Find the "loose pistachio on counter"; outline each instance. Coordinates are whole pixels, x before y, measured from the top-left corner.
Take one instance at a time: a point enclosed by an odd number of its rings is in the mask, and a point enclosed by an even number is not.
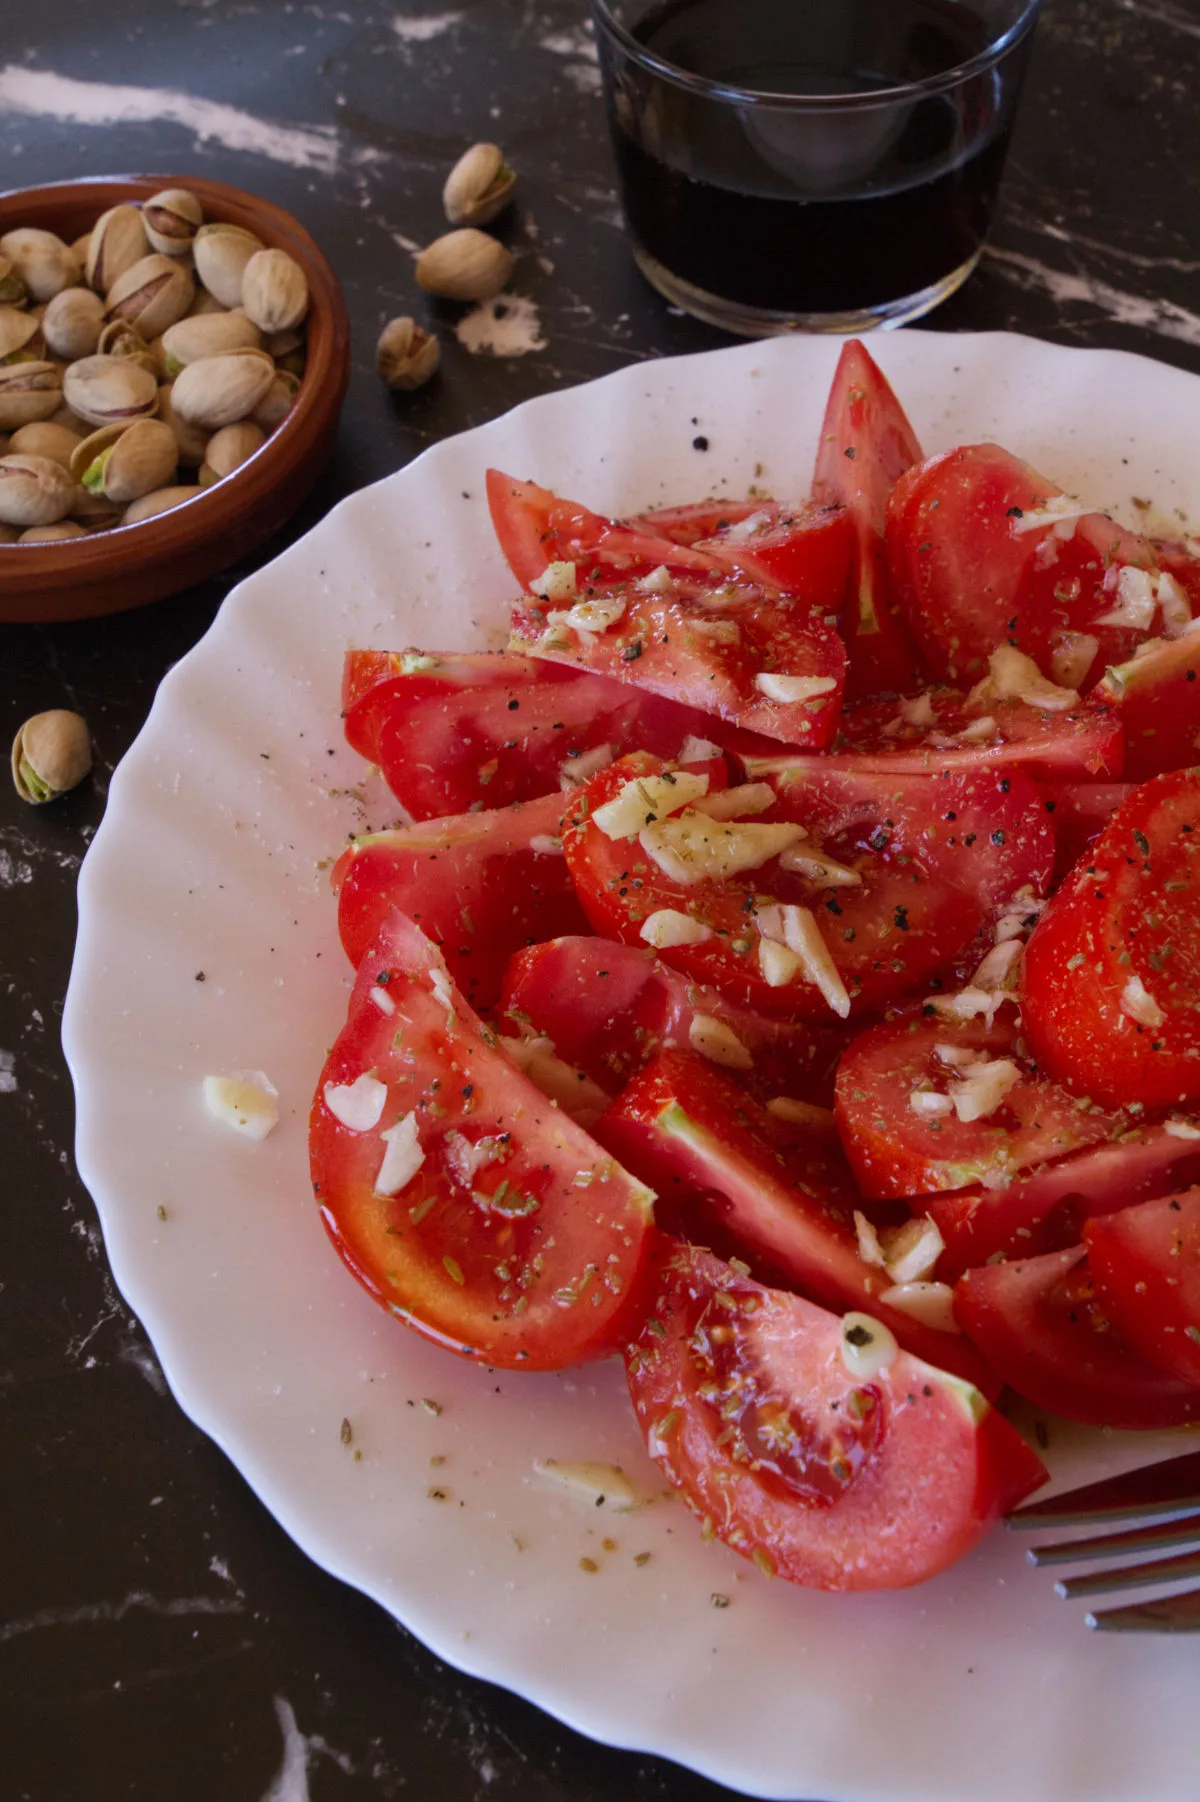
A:
[[[33,716],[18,729],[12,748],[11,765],[14,784],[20,797],[31,804],[43,804],[76,787],[90,772],[93,762],[90,736],[86,722],[79,714],[63,709],[54,709]]]
[[[378,371],[387,386],[393,390],[408,391],[416,389],[430,380],[440,365],[440,346],[436,337],[415,323],[411,317],[403,316],[390,320],[384,327],[377,344],[376,358]]]
[[[462,301],[480,301],[492,298],[502,290],[511,276],[514,260],[511,252],[496,239],[481,231],[469,227],[452,231],[438,238],[421,253],[415,268],[416,281],[425,291],[443,298]]]
[[[502,150],[494,144],[484,142],[472,146],[457,162],[447,178],[443,192],[444,211],[451,224],[459,226],[479,226],[490,222],[511,202],[517,177],[505,161]]]

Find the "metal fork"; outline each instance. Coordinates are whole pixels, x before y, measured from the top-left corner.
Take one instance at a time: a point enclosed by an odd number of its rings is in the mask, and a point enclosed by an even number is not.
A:
[[[1056,1581],[1058,1595],[1071,1599],[1117,1590],[1165,1585],[1200,1576],[1200,1450],[1064,1493],[1050,1500],[1028,1504],[1006,1519],[1010,1530],[1104,1525],[1141,1518],[1152,1523],[1138,1528],[1040,1545],[1026,1552],[1030,1563],[1039,1567],[1124,1557],[1147,1559]],[[1086,1614],[1086,1625],[1103,1631],[1200,1633],[1200,1585],[1157,1600]]]

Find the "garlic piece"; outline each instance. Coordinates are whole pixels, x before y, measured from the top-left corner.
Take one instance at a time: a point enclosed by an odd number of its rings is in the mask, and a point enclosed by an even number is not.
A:
[[[642,922],[639,935],[647,943],[659,950],[704,942],[714,936],[711,928],[680,910],[667,908],[655,911]]]
[[[900,1354],[899,1345],[890,1330],[880,1322],[861,1312],[853,1311],[844,1316],[841,1323],[841,1354],[843,1365],[849,1375],[858,1380],[870,1380],[889,1368]]]
[[[212,1115],[244,1136],[256,1141],[262,1141],[278,1122],[278,1091],[263,1072],[239,1070],[228,1076],[206,1076],[203,1081],[203,1093],[206,1106]]]
[[[729,1068],[747,1070],[753,1068],[753,1055],[727,1023],[714,1016],[699,1012],[694,1014],[689,1027],[689,1042],[693,1050],[710,1061]]]
[[[833,693],[838,686],[835,678],[779,674],[771,672],[761,672],[754,678],[754,687],[769,699],[786,704],[802,703]]]
[[[710,778],[705,774],[680,771],[673,774],[639,777],[626,782],[612,799],[594,810],[591,816],[593,822],[605,836],[614,839],[630,839],[648,824],[676,813],[707,792]]]

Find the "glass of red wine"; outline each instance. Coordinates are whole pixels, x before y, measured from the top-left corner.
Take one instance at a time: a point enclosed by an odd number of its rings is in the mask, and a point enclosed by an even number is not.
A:
[[[953,293],[974,269],[987,236],[1041,0],[590,0],[623,204],[635,258],[646,277],[671,303],[730,332],[755,337],[792,330],[852,332],[913,321]]]

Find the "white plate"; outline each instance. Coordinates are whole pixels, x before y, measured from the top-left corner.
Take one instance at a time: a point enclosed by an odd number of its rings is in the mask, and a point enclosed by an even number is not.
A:
[[[661,1503],[622,1515],[576,1501],[533,1477],[535,1457],[616,1461],[651,1496],[663,1487],[640,1444],[616,1366],[546,1377],[493,1376],[424,1345],[382,1314],[339,1265],[309,1197],[305,1128],[310,1092],[350,987],[321,863],[355,830],[395,813],[379,790],[354,801],[362,766],[340,743],[338,678],[346,646],[468,648],[496,642],[511,586],[488,529],[482,478],[490,462],[615,513],[760,484],[785,497],[806,492],[836,342],[783,339],[629,368],[434,447],[406,470],[342,503],[315,531],[232,593],[207,636],[164,680],[145,729],[113,780],[108,811],[80,879],[80,931],[63,1032],[78,1096],[78,1166],[97,1202],[116,1279],[146,1326],[181,1406],[220,1444],[296,1541],[320,1564],[373,1597],[451,1664],[504,1684],[596,1739],[665,1755],[752,1794],[876,1802],[1195,1802],[1199,1642],[1094,1636],[1001,1532],[958,1568],[914,1593],[838,1598],[787,1588],[701,1538],[683,1507]],[[1125,354],[1063,349],[1011,336],[907,333],[871,342],[929,450],[992,436],[1087,495],[1126,506],[1135,494],[1200,515],[1200,379]],[[222,1130],[204,1113],[201,1077],[242,1066],[268,1071],[283,1096],[280,1127],[258,1146]],[[1137,1461],[1151,1444],[1055,1429],[1055,1475],[1074,1481]]]

